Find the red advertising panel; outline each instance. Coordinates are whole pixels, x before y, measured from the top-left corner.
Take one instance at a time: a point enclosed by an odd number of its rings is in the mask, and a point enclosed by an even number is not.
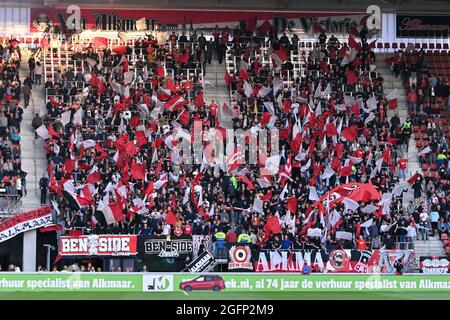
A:
[[[59,254],[62,256],[122,256],[137,255],[137,239],[136,235],[88,235],[86,236],[64,236],[60,237],[60,243]]]

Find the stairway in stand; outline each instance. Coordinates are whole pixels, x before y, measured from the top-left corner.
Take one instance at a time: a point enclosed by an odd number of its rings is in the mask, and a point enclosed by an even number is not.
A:
[[[45,96],[43,86],[33,86],[32,93],[32,98],[28,107],[24,109],[23,118],[21,125],[21,152],[22,170],[27,172],[26,181],[26,186],[27,194],[22,199],[22,209],[23,211],[35,209],[40,207],[40,198],[39,181],[47,167],[47,161],[44,149],[44,140],[40,138],[35,140],[34,132],[31,126],[32,120],[35,114],[40,112],[41,109],[45,109]],[[19,75],[22,82],[29,72],[27,62],[23,60]]]
[[[230,96],[229,91],[226,85],[224,78],[226,67],[225,63],[219,64],[218,60],[213,60],[211,64],[206,64],[204,79],[207,84],[204,90],[205,96],[204,96],[206,104],[209,105],[213,99],[220,107],[226,102],[230,107]],[[212,84],[215,87],[211,87]],[[209,86],[208,82],[211,84]]]
[[[414,249],[416,257],[417,259],[421,256],[446,256],[445,249],[444,251],[443,243],[439,238],[439,236],[433,236],[435,237],[430,236],[428,241],[416,240],[414,244]],[[419,234],[419,239],[421,239],[421,237]]]
[[[387,113],[388,122],[395,114],[397,112],[402,124],[408,116],[405,92],[401,77],[400,75],[397,79],[394,74],[390,69],[388,65],[385,64],[384,60],[390,56],[390,54],[377,54],[376,59],[376,70],[384,80],[383,84],[384,94],[386,96],[395,89],[399,91],[398,106],[394,111],[388,108]],[[407,173],[406,178],[408,179],[418,171],[423,174],[419,164],[417,155],[418,151],[413,137],[410,138],[408,149],[408,155],[407,153],[408,160]],[[413,192],[409,188],[409,192],[405,193],[403,198],[405,206],[411,200],[413,200]]]

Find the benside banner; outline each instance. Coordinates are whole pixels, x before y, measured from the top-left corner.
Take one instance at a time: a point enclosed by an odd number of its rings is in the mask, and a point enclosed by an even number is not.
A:
[[[62,256],[122,256],[137,255],[137,235],[88,235],[86,236],[60,236],[60,249],[59,254]]]
[[[0,223],[0,243],[8,240],[12,238],[21,233],[53,224],[52,217],[52,210],[50,205],[36,209],[20,213],[17,215],[7,219]]]

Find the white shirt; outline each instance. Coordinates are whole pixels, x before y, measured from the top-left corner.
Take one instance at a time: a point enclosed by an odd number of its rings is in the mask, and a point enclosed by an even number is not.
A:
[[[166,235],[170,235],[171,227],[169,224],[165,224],[163,228],[163,233],[161,234]]]
[[[421,222],[426,222],[428,219],[428,214],[425,212],[424,212],[420,214],[420,218]]]
[[[417,236],[416,229],[416,228],[410,225],[406,228],[407,230],[407,237],[409,237],[413,238]]]

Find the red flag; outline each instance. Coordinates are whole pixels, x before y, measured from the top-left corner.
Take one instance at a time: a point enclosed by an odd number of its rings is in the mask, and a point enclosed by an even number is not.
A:
[[[261,196],[260,200],[265,201],[269,201],[272,197],[272,190],[269,190],[266,195]]]
[[[167,79],[165,83],[165,88],[170,90],[172,93],[176,94],[178,91],[173,82],[172,79]]]
[[[287,204],[287,208],[290,212],[295,214],[297,210],[297,206],[298,200],[296,197],[292,197],[288,199]]]
[[[362,49],[361,47],[350,33],[348,40],[348,43],[349,47],[356,49],[357,51],[361,51]]]
[[[146,167],[145,169],[145,164],[137,164],[133,163],[130,167],[131,174],[134,179],[139,180],[143,180],[145,177]]]
[[[356,83],[357,77],[356,73],[350,70],[347,70],[345,74],[346,74],[347,82],[348,85],[352,85]]]
[[[276,216],[269,216],[267,219],[267,221],[265,227],[265,234],[267,238],[270,234],[270,233],[277,234],[281,233],[281,228],[278,217]]]
[[[126,53],[127,49],[126,46],[120,46],[113,48],[113,50],[112,51],[118,55],[122,55]]]
[[[137,127],[140,123],[140,116],[138,115],[133,116],[130,120],[130,127],[133,128]]]
[[[179,55],[176,60],[177,60],[177,62],[183,63],[185,64],[189,62],[190,55],[189,51],[186,51],[186,53],[182,54]]]
[[[264,112],[262,115],[261,120],[260,118],[260,123],[262,126],[266,126],[270,121],[271,118],[271,114],[268,112]]]
[[[349,176],[353,174],[352,167],[352,166],[348,165],[350,166],[341,167],[343,168],[339,169],[339,175],[342,176]]]
[[[246,70],[241,69],[239,72],[239,76],[244,80],[248,81],[249,79],[249,78],[248,74]]]
[[[137,132],[136,131],[135,138],[137,142],[138,147],[142,147],[144,145],[148,143],[148,138],[146,136],[144,131],[141,130]]]
[[[237,179],[245,183],[247,186],[249,190],[254,190],[255,188],[253,184],[251,182],[246,176],[238,174]]]
[[[171,225],[175,227],[178,221],[177,216],[170,210],[169,210],[165,217],[165,221],[166,223]]]
[[[352,126],[348,128],[346,128],[342,130],[341,134],[347,141],[351,141],[350,142],[355,140],[357,135],[358,129],[359,128],[355,125]]]
[[[360,108],[358,103],[357,102],[353,104],[352,107],[352,111],[356,117],[358,117],[360,113],[359,110],[360,112]]]
[[[182,179],[181,177],[180,181],[178,185],[178,189],[179,187],[180,189],[184,187],[184,183],[186,179],[186,173],[184,173]]]
[[[145,191],[145,195],[149,196],[148,197],[153,193],[154,193],[154,186],[153,181],[149,181],[149,182]]]
[[[325,127],[326,133],[328,137],[337,136],[338,134],[337,130],[334,124],[335,123],[329,122]]]
[[[224,80],[225,80],[228,87],[231,86],[233,79],[233,77],[227,72],[229,71],[225,71],[225,73]]]
[[[86,177],[86,181],[89,183],[94,184],[101,181],[102,180],[100,172],[97,171],[90,174]]]
[[[110,204],[109,206],[113,214],[115,221],[118,222],[123,221],[123,209],[121,204],[119,203],[117,203],[112,205]]]
[[[93,42],[94,46],[101,47],[108,47],[108,39],[103,37],[94,37]]]
[[[184,110],[183,110],[180,115],[179,118],[179,122],[184,125],[187,126],[189,125],[190,119],[190,115],[188,111]]]
[[[419,173],[415,173],[408,181],[407,179],[407,183],[411,185],[415,183],[415,182],[421,178],[421,175]]]
[[[204,106],[205,102],[204,100],[204,96],[203,92],[199,92],[201,93],[198,93],[195,99],[195,104],[197,107],[201,107]]]
[[[55,131],[52,125],[50,123],[47,128],[48,130],[48,134],[55,137],[60,138],[61,136],[61,134]]]
[[[265,20],[261,26],[259,28],[259,33],[262,35],[266,35],[267,33],[272,27],[269,21]]]
[[[40,228],[39,230],[43,233],[55,231],[62,231],[63,229],[62,225],[58,224],[53,224],[55,225],[49,225],[45,227]]]
[[[283,103],[283,111],[287,113],[291,112],[291,107],[292,103],[290,99],[286,99]]]
[[[70,159],[66,159],[64,165],[64,171],[70,175],[71,175],[74,169],[75,169],[76,159],[74,160]]]

